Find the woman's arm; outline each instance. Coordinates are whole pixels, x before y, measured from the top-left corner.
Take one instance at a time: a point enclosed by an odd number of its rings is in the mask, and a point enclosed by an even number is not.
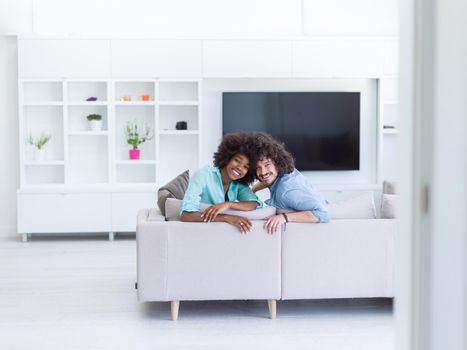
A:
[[[234,215],[223,214],[219,214],[210,221],[221,222],[225,222],[234,225],[242,233],[246,233],[251,231],[252,224],[249,219]],[[183,212],[181,216],[181,220],[187,222],[209,222],[201,213],[197,212]]]
[[[245,202],[225,202],[213,205],[207,208],[201,215],[206,221],[210,222],[215,221],[216,216],[228,209],[232,209],[242,211],[250,211],[255,209],[259,204],[255,201],[249,201]]]

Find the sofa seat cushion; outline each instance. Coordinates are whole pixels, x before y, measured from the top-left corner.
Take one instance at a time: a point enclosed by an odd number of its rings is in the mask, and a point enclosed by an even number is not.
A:
[[[250,220],[262,220],[266,218],[276,214],[276,208],[269,206],[265,206],[265,207],[258,209],[250,211],[244,211],[234,210],[230,209],[222,213],[224,214],[235,215],[244,217]],[[180,209],[183,201],[177,199],[171,198],[166,199],[166,205],[165,212],[167,221],[180,221]],[[211,205],[209,204],[201,203],[200,210],[203,211]]]
[[[376,210],[373,196],[373,192],[363,192],[363,193],[348,199],[333,203],[328,204],[327,208],[330,214],[331,220],[340,219],[376,219]]]

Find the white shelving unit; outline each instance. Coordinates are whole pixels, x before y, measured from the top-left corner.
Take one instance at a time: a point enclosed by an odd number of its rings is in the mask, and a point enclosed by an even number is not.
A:
[[[398,130],[398,80],[397,76],[388,76],[380,79],[379,82],[379,95],[380,99],[379,104],[379,141],[380,143],[378,159],[380,159],[378,182],[388,179],[391,180],[396,180],[397,169],[389,164],[397,164],[397,148],[396,150]],[[381,163],[384,158],[385,162]]]
[[[52,79],[48,80],[20,80],[21,154],[22,188],[36,184],[39,179],[41,184],[97,184],[140,183],[153,184],[160,183],[177,174],[176,169],[197,168],[199,159],[200,113],[200,80],[136,79],[114,80],[88,80]],[[146,126],[151,128],[154,138],[140,146],[141,152],[141,160],[129,160],[128,154],[129,146],[126,142],[124,131],[127,122],[135,122],[143,131]],[[32,147],[25,142],[28,135],[38,136],[42,133],[50,134],[52,138],[46,146],[46,159],[42,161],[35,161]],[[99,114],[103,116],[103,129],[99,131],[90,131],[86,117],[90,114]],[[160,154],[169,151],[171,155],[178,154],[188,155],[186,164],[182,156],[166,157]],[[187,122],[187,130],[176,130],[176,124],[181,121]],[[37,179],[32,168],[39,167],[41,175]],[[98,101],[85,101],[90,97],[96,97]],[[189,146],[180,140],[181,137],[186,138]],[[182,159],[178,164],[170,160]],[[161,166],[161,172],[157,171],[156,166]],[[161,156],[163,161],[158,161]]]
[[[20,161],[21,184],[18,195],[37,195],[42,191],[61,193],[77,193],[81,187],[85,193],[91,187],[109,196],[109,204],[112,208],[112,199],[123,187],[127,197],[129,187],[134,186],[137,196],[145,195],[146,200],[142,208],[150,201],[154,204],[156,188],[188,168],[193,172],[199,167],[200,151],[200,111],[201,81],[197,79],[182,80],[178,79],[68,79],[19,79]],[[128,122],[135,122],[143,132],[146,126],[152,130],[153,138],[139,147],[141,152],[140,160],[129,160],[129,146],[126,141],[125,129]],[[38,137],[41,133],[50,134],[52,138],[45,147],[46,152],[45,159],[41,161],[35,160],[33,147],[26,142],[28,135]],[[34,219],[34,215],[23,211],[19,201],[19,232],[24,234],[23,239],[27,239],[26,234],[43,232],[44,226],[37,225],[38,230],[30,229],[35,225],[23,225],[22,218]],[[90,114],[100,114],[103,118],[102,131],[91,131],[86,117]],[[128,230],[128,225],[112,226],[111,222],[102,231],[108,229],[110,238],[117,232]],[[176,130],[176,124],[181,121],[186,122],[187,130]],[[118,223],[124,222],[118,214],[112,213],[112,217],[119,217]],[[50,210],[54,210],[53,199],[49,199]],[[81,227],[77,227],[75,232],[87,232]],[[97,101],[85,101],[90,97],[96,97]],[[45,232],[55,232],[53,225]],[[128,219],[134,222],[134,214]],[[123,207],[122,203],[115,207]],[[82,208],[74,208],[79,212]]]

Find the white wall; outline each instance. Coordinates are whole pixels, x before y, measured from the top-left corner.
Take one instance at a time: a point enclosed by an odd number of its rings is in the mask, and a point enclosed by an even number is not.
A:
[[[16,190],[19,185],[19,173],[18,138],[17,77],[17,46],[15,37],[4,37],[0,36],[0,139],[0,231],[0,236],[13,235],[16,229]]]
[[[397,18],[398,0],[205,0],[134,0],[130,2],[121,0],[3,0],[0,3],[0,34],[100,35],[144,35],[168,37],[180,36],[271,35],[275,36],[294,35],[359,35],[368,36],[397,35]]]

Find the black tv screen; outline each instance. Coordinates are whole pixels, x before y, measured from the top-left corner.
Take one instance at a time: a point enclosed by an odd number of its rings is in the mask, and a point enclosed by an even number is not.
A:
[[[239,131],[248,131],[265,132],[283,142],[288,150],[294,156],[296,168],[300,170],[330,171],[343,170],[359,170],[360,126],[360,92],[223,92],[223,134]]]

